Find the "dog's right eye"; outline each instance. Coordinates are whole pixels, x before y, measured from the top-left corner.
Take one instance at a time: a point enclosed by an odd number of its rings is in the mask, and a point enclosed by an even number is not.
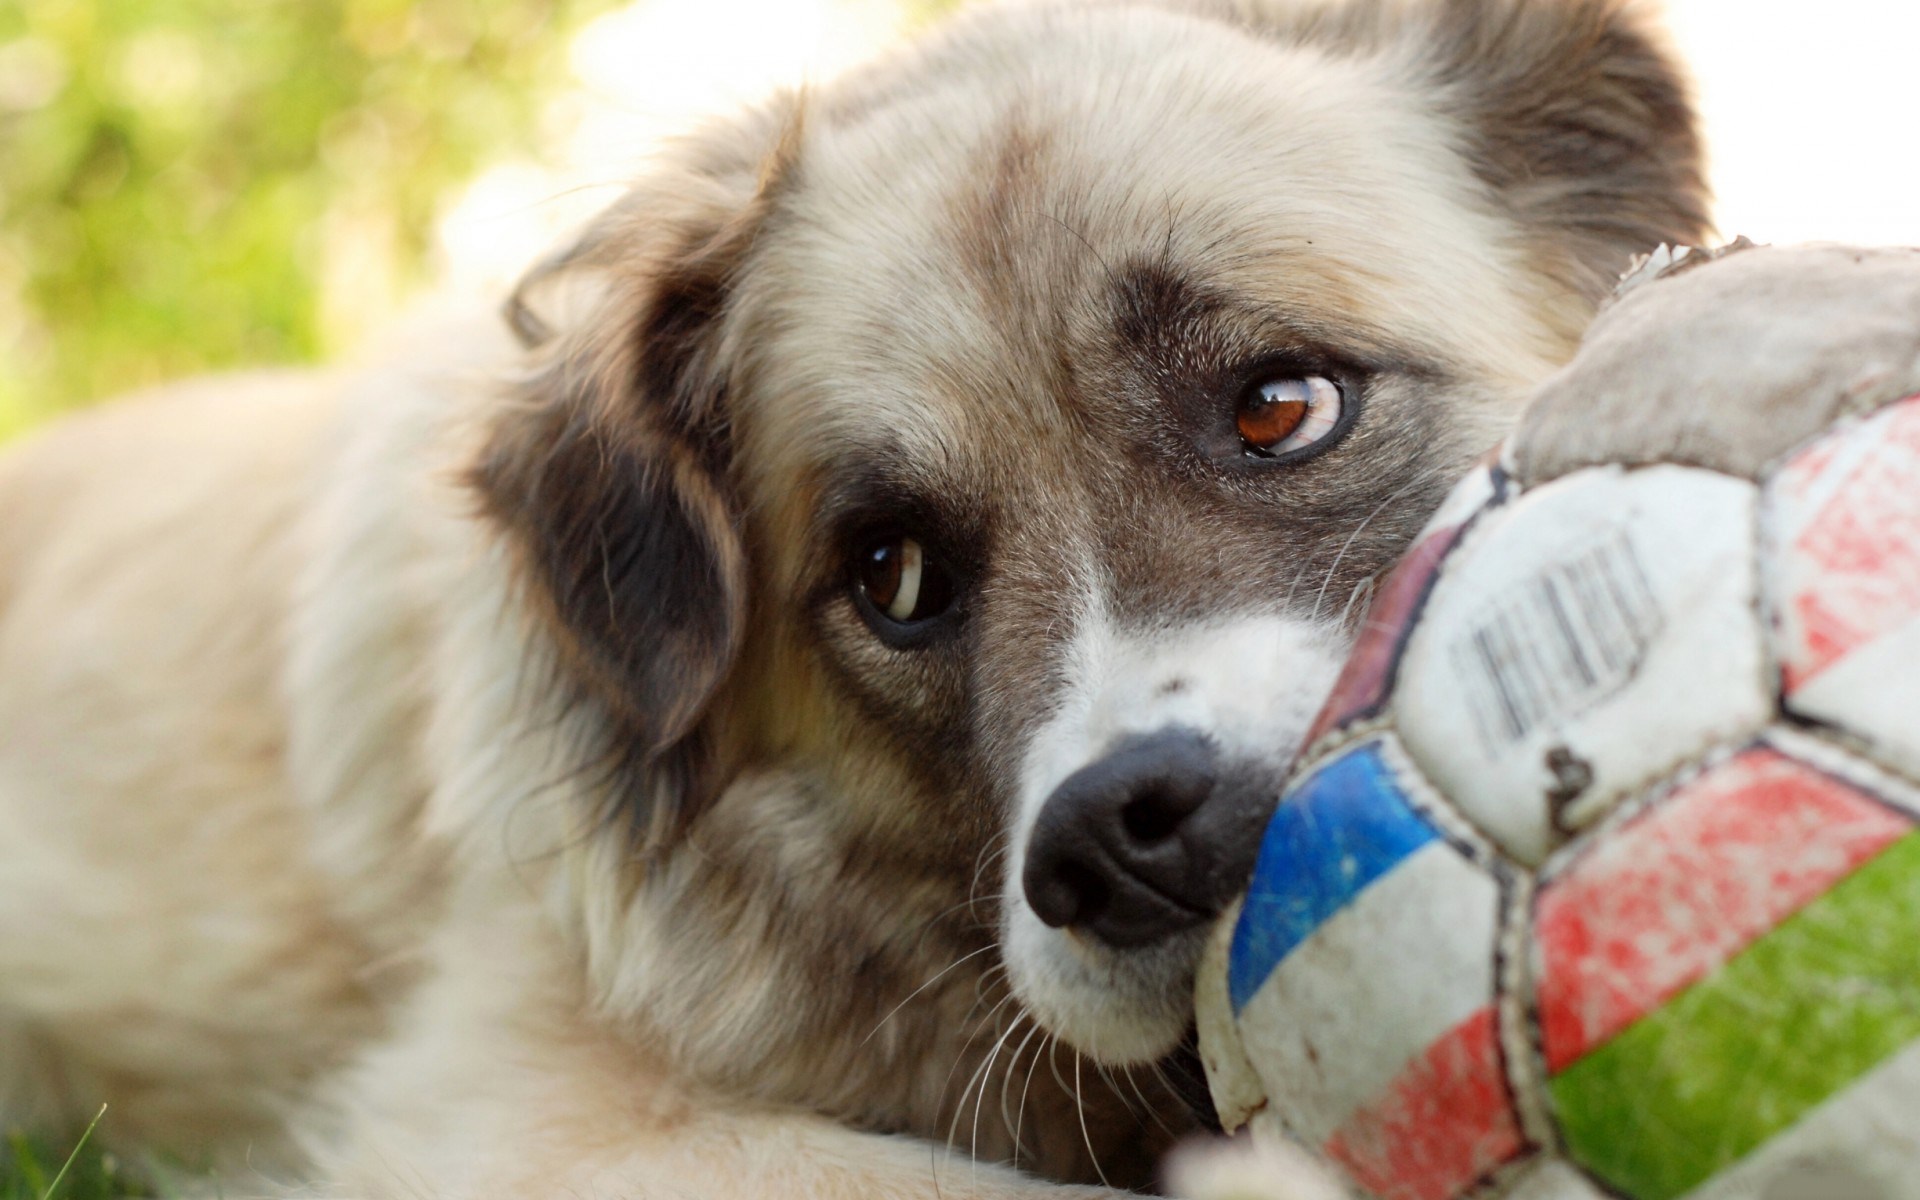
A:
[[[1262,381],[1242,396],[1235,415],[1236,426],[1248,454],[1265,458],[1289,458],[1344,431],[1345,395],[1339,384],[1324,375],[1282,376]]]
[[[955,591],[951,577],[940,561],[928,554],[919,540],[901,534],[872,544],[861,553],[855,564],[854,587],[872,616],[896,626],[911,627],[941,616],[952,607]]]

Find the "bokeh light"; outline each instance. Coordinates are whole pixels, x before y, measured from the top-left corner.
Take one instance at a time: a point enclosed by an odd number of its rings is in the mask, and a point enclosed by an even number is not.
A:
[[[571,85],[549,101],[550,127],[557,136],[544,156],[495,165],[464,190],[439,224],[440,282],[449,293],[468,294],[505,287],[538,252],[616,196],[663,138],[690,127],[704,115],[751,103],[777,88],[823,79],[870,56],[940,6],[887,0],[642,0],[599,16],[570,41]]]

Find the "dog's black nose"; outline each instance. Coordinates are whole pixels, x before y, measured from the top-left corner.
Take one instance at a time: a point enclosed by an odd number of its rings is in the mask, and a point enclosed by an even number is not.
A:
[[[1072,774],[1046,801],[1032,831],[1023,874],[1024,891],[1032,909],[1047,925],[1082,930],[1115,947],[1143,946],[1199,925],[1216,915],[1252,872],[1263,806],[1222,785],[1213,745],[1196,731],[1177,729],[1127,741],[1103,758]]]

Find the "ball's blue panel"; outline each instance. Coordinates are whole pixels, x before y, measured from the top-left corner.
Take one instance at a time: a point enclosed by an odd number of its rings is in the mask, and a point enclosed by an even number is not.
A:
[[[1410,805],[1375,741],[1358,745],[1316,769],[1284,797],[1265,834],[1252,881],[1234,934],[1229,959],[1229,996],[1236,1013],[1241,1010],[1279,963],[1330,917],[1352,902],[1362,891],[1440,834]]]

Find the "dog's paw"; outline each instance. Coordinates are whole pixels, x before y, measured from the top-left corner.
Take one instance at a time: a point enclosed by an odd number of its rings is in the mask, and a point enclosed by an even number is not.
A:
[[[1318,1163],[1303,1152],[1284,1144],[1255,1139],[1244,1134],[1232,1139],[1193,1140],[1177,1149],[1167,1160],[1165,1172],[1171,1194],[1183,1200],[1349,1200],[1351,1193]]]

